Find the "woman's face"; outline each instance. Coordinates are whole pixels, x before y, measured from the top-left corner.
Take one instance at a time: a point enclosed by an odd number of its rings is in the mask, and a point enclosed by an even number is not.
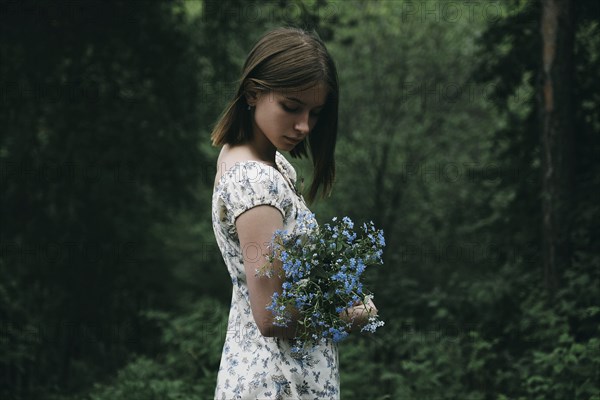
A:
[[[308,89],[302,90],[289,90],[262,92],[257,96],[254,113],[254,136],[264,136],[279,150],[289,151],[306,138],[318,121],[319,114],[324,107],[327,96],[327,87],[321,82]]]

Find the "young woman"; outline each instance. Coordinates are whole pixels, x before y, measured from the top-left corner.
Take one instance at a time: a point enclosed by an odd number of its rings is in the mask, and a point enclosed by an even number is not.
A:
[[[287,151],[294,157],[311,156],[314,169],[313,179],[308,196],[312,203],[321,188],[323,197],[330,193],[335,173],[334,157],[338,116],[338,82],[336,68],[324,44],[317,35],[295,28],[279,28],[265,34],[255,45],[245,62],[236,95],[220,118],[211,135],[213,145],[222,147],[218,161],[212,203],[213,229],[233,284],[232,298],[227,332],[218,375],[215,399],[340,399],[337,345],[330,341],[325,342],[306,357],[291,357],[291,340],[296,334],[298,314],[293,315],[293,322],[284,328],[274,326],[271,312],[266,309],[274,292],[282,290],[282,280],[275,275],[271,277],[259,276],[255,271],[267,263],[264,255],[276,229],[283,229],[295,234],[302,234],[295,225],[296,215],[309,210],[302,195],[296,188],[296,171],[279,151]],[[373,303],[365,305],[359,303],[342,314],[353,322],[352,330],[367,323],[368,314],[377,314]],[[272,267],[281,270],[281,262],[276,261]]]

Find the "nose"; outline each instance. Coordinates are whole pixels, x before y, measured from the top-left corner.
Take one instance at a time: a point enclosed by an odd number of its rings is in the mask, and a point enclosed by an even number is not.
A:
[[[303,135],[307,135],[308,134],[310,129],[309,124],[309,112],[305,112],[301,114],[299,118],[296,122],[294,127],[297,132]]]

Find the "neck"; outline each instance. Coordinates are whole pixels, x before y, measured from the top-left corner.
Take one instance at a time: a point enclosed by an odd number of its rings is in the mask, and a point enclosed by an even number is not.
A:
[[[257,158],[261,160],[275,165],[276,155],[276,147],[262,134],[256,134],[256,129],[253,138],[247,143],[251,146],[252,151]]]

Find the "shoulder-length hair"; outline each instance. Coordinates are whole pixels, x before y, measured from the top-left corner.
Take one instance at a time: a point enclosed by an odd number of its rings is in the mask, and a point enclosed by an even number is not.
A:
[[[243,143],[251,139],[253,134],[251,113],[247,108],[246,94],[250,92],[305,90],[320,82],[324,83],[328,90],[325,106],[320,113],[317,122],[307,138],[290,151],[291,157],[300,158],[307,156],[307,146],[313,163],[313,178],[308,197],[309,203],[315,199],[320,188],[322,188],[321,198],[329,195],[335,178],[335,163],[334,156],[337,134],[339,89],[337,72],[334,62],[324,44],[315,31],[309,32],[298,28],[286,27],[272,30],[260,38],[250,52],[244,65],[235,96],[230,102],[216,124],[211,134],[212,145],[217,146],[226,144],[234,145]]]

